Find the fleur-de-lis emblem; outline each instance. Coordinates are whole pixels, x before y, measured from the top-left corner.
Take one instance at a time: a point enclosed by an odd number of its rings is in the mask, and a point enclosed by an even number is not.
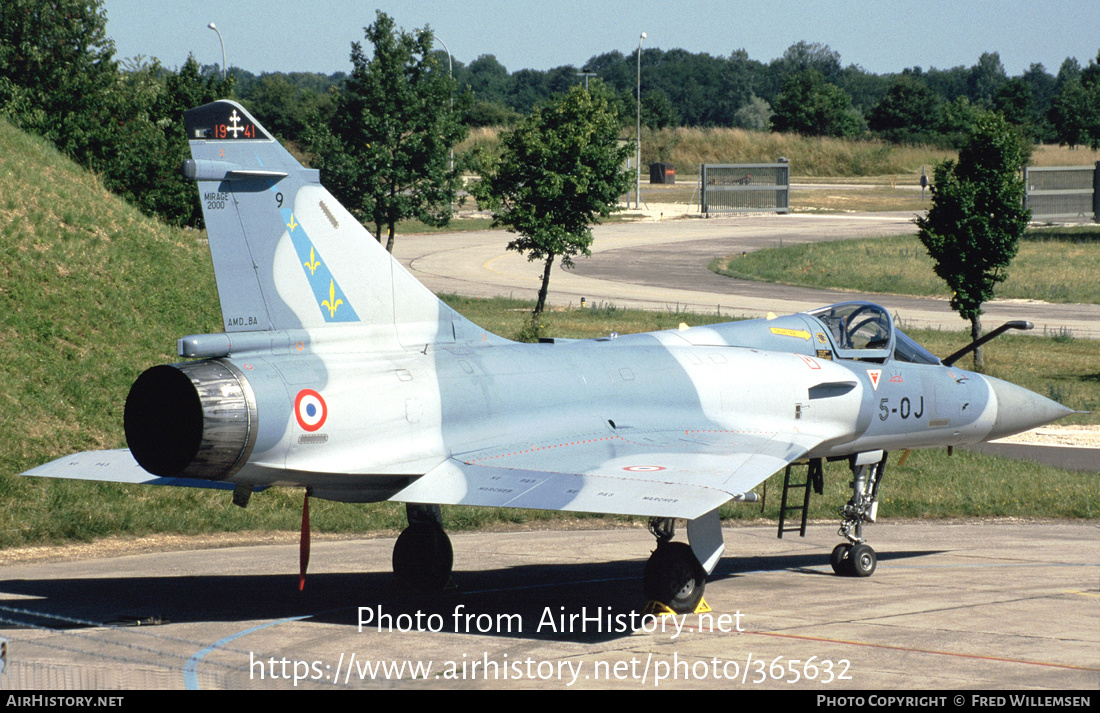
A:
[[[334,280],[330,280],[329,299],[322,302],[322,306],[328,308],[330,314],[330,318],[334,318],[337,309],[343,302],[341,299],[337,299],[335,295],[335,289]]]
[[[298,225],[296,222],[293,214],[290,215],[291,219],[287,226],[289,230],[292,234]]]
[[[310,261],[302,264],[310,270],[310,274],[313,275],[315,272],[316,268],[320,266],[320,263],[316,260],[315,255],[315,250],[311,245],[310,252]]]

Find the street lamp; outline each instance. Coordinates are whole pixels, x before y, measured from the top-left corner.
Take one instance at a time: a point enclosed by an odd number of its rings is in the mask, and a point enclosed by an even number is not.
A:
[[[647,34],[643,31],[640,36],[637,54],[637,125],[636,129],[637,147],[637,160],[636,205],[636,209],[640,209],[640,185],[641,177],[640,122],[640,55],[642,47],[642,41],[647,38]]]
[[[453,67],[452,56],[448,47],[439,37],[433,34],[433,39],[441,44],[444,48],[448,55],[448,66],[449,78],[453,78]],[[450,168],[453,173],[454,170],[454,156],[453,145],[450,150]],[[453,87],[450,99],[450,106],[453,114]]]
[[[218,36],[221,45],[222,55],[223,82],[226,80],[226,60],[224,40],[220,32],[214,23],[212,22],[208,24],[208,28],[216,32]]]

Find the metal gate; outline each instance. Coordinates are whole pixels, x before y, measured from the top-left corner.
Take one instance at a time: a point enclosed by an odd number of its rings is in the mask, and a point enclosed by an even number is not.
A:
[[[706,214],[714,212],[789,212],[790,164],[786,161],[773,164],[727,164],[723,165],[705,164],[700,166],[701,176],[701,213]]]
[[[1032,220],[1096,220],[1100,214],[1100,161],[1094,166],[1052,167],[1024,167],[1025,188],[1024,207],[1032,209]]]

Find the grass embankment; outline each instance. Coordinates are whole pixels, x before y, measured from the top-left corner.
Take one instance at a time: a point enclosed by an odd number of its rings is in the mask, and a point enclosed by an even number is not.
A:
[[[733,128],[691,128],[682,127],[642,132],[642,167],[658,161],[671,163],[676,166],[679,182],[694,181],[699,163],[774,163],[780,156],[790,160],[792,173],[796,181],[812,178],[850,178],[875,177],[888,184],[891,177],[919,177],[923,166],[931,180],[933,165],[944,160],[957,158],[957,151],[922,145],[912,146],[892,144],[875,139],[839,139],[827,137],[808,137],[792,134],[756,132]],[[1034,147],[1030,164],[1037,166],[1087,165],[1100,161],[1100,151],[1045,145]],[[465,141],[456,148],[457,155],[479,146],[492,154],[498,148],[500,130],[495,128],[474,129]],[[626,138],[634,139],[632,130]],[[648,173],[642,179],[648,183]]]
[[[945,284],[933,271],[933,262],[916,236],[915,234],[895,237],[813,243],[756,251],[746,255],[718,259],[711,263],[711,269],[726,276],[803,286],[919,296],[949,297]],[[1008,279],[997,287],[996,296],[1002,299],[1031,299],[1057,303],[1100,304],[1100,283],[1095,279],[1100,273],[1100,226],[1030,228],[1021,243],[1019,253],[1008,269]]]
[[[295,531],[300,523],[301,491],[273,489],[257,494],[246,511],[231,505],[228,493],[17,477],[18,472],[74,451],[123,447],[122,412],[125,395],[136,376],[151,365],[176,361],[175,340],[185,334],[220,331],[220,317],[209,254],[202,233],[168,228],[148,219],[107,192],[98,181],[46,146],[0,122],[0,343],[5,348],[0,371],[0,547],[95,538],[114,534],[195,533],[273,529]],[[958,454],[949,462],[942,453],[914,454],[904,469],[891,469],[884,515],[992,515],[1097,517],[1096,478]],[[554,312],[547,316],[556,336],[580,336],[675,327],[681,320],[696,324],[711,318],[679,314],[655,315],[606,307],[582,312]],[[355,532],[404,526],[403,506],[388,504],[362,506],[316,501],[311,509],[313,530],[320,532]],[[491,330],[515,335],[527,318],[530,303],[454,299],[455,307]],[[530,522],[559,516],[535,511],[446,508],[448,528],[473,527],[492,521]],[[849,476],[829,468],[829,498],[814,498],[814,517],[834,517]],[[757,517],[758,506],[730,507],[731,516]],[[777,504],[774,480],[765,516],[774,516]],[[932,349],[945,354],[966,340],[958,334],[950,349]],[[1100,378],[1094,375],[1091,388],[1100,388]]]

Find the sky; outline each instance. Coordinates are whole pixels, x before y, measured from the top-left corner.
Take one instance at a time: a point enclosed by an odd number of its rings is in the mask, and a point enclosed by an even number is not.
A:
[[[855,64],[874,74],[893,73],[912,66],[944,68],[974,65],[983,52],[997,52],[1009,76],[1021,75],[1032,63],[1041,63],[1054,75],[1065,58],[1076,57],[1083,67],[1100,51],[1100,0],[877,0],[670,0],[630,3],[623,0],[450,0],[403,0],[399,2],[348,0],[104,0],[108,35],[116,43],[116,58],[157,57],[165,67],[178,68],[192,52],[200,64],[221,64],[221,51],[217,34],[206,26],[214,21],[224,38],[227,64],[255,73],[300,71],[325,73],[350,70],[350,43],[363,40],[363,28],[374,22],[376,9],[386,12],[406,31],[429,26],[457,61],[467,64],[481,55],[494,55],[511,73],[524,68],[543,70],[570,64],[580,68],[591,56],[617,50],[626,54],[636,51],[641,32],[647,33],[643,48],[677,49],[723,57],[744,48],[751,59],[767,62],[781,56],[786,48],[799,41],[822,43],[839,52],[843,66]]]

